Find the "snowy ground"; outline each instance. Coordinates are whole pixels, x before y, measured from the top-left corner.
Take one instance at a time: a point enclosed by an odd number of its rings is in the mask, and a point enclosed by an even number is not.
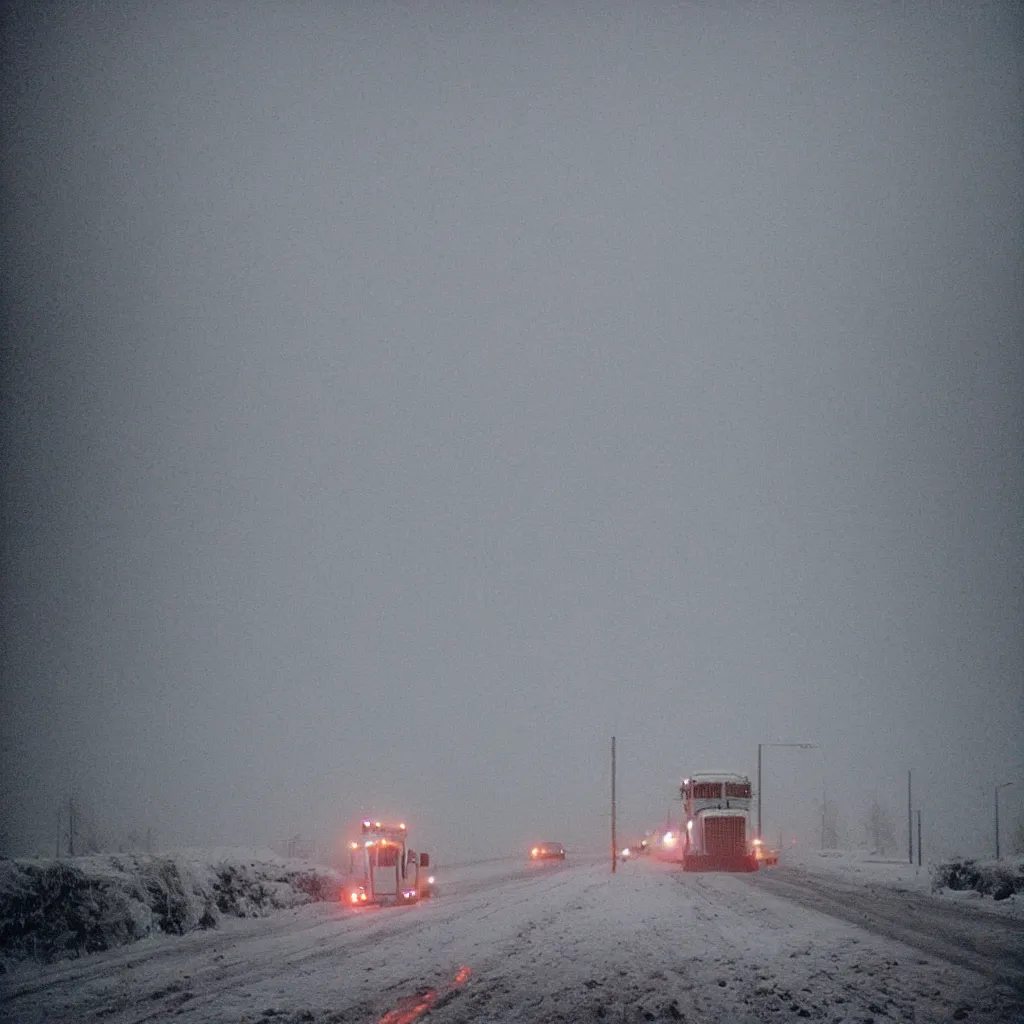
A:
[[[807,1019],[829,1021],[1024,1021],[1024,922],[983,899],[965,903],[930,894],[928,885],[882,884],[904,869],[851,864],[790,866],[753,875],[686,875],[673,866],[648,860],[625,865],[613,876],[601,860],[571,857],[565,864],[531,866],[516,860],[438,869],[439,897],[409,908],[352,910],[332,902],[306,905],[259,920],[224,919],[218,928],[177,937],[153,936],[131,946],[53,965],[19,964],[0,978],[0,1019],[23,1022],[96,1021],[123,1024],[151,1021],[337,1024],[356,1020],[403,1024],[413,1021],[624,1021],[757,1022]]]
[[[1024,856],[1018,855],[1006,858],[999,862],[992,860],[962,860],[912,866],[906,859],[885,858],[860,851],[828,851],[823,853],[815,852],[784,858],[782,864],[795,870],[817,875],[828,875],[868,889],[930,893],[938,900],[971,904],[988,912],[1024,919]],[[995,899],[973,888],[952,889],[938,884],[964,865],[970,866],[970,871],[989,893],[998,889],[1000,880],[1013,879],[1018,890],[1015,894],[1003,899]],[[967,873],[961,870],[961,883]]]

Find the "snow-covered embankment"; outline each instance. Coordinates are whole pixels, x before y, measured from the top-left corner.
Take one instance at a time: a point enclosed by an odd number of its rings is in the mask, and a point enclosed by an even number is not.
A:
[[[198,929],[216,927],[222,916],[253,917],[310,902],[337,898],[342,879],[336,871],[308,861],[292,860],[254,852],[229,854],[108,855],[66,859],[21,859],[0,861],[0,962],[30,957],[49,961],[127,944],[156,933],[182,934]]]

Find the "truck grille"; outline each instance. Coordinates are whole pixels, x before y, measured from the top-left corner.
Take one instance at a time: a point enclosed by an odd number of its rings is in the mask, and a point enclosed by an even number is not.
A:
[[[745,818],[736,816],[726,817],[705,817],[704,824],[705,853],[714,856],[735,856],[742,857],[746,852]]]

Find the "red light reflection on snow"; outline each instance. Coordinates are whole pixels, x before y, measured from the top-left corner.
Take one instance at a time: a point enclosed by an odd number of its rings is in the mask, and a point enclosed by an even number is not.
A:
[[[471,974],[470,968],[464,965],[459,968],[451,982],[438,988],[432,988],[423,993],[408,997],[400,1002],[395,1008],[380,1018],[379,1024],[412,1024],[429,1011],[443,996],[447,996],[465,983]]]

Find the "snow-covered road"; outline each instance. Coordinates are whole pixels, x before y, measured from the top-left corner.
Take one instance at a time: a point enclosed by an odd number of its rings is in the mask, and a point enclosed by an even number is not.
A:
[[[866,928],[874,934],[896,939],[921,952],[982,974],[998,984],[1006,983],[1024,993],[1024,920],[1012,917],[1001,917],[971,904],[954,906],[921,893],[845,883],[834,878],[809,877],[806,873],[782,868],[759,873],[752,881],[761,889],[810,908]]]
[[[676,867],[649,861],[627,864],[612,877],[604,862],[574,858],[563,864],[532,869],[510,860],[450,870],[437,900],[408,908],[354,911],[335,904],[313,904],[263,919],[226,922],[219,931],[156,939],[48,967],[21,965],[0,978],[0,1019],[22,1022],[93,1021],[122,1024],[150,1021],[338,1024],[351,1021],[607,1021],[773,1022],[795,1019],[838,1021],[1024,1021],[1024,927],[1021,920],[893,888],[885,891],[839,878],[782,870],[754,875],[684,875]]]

